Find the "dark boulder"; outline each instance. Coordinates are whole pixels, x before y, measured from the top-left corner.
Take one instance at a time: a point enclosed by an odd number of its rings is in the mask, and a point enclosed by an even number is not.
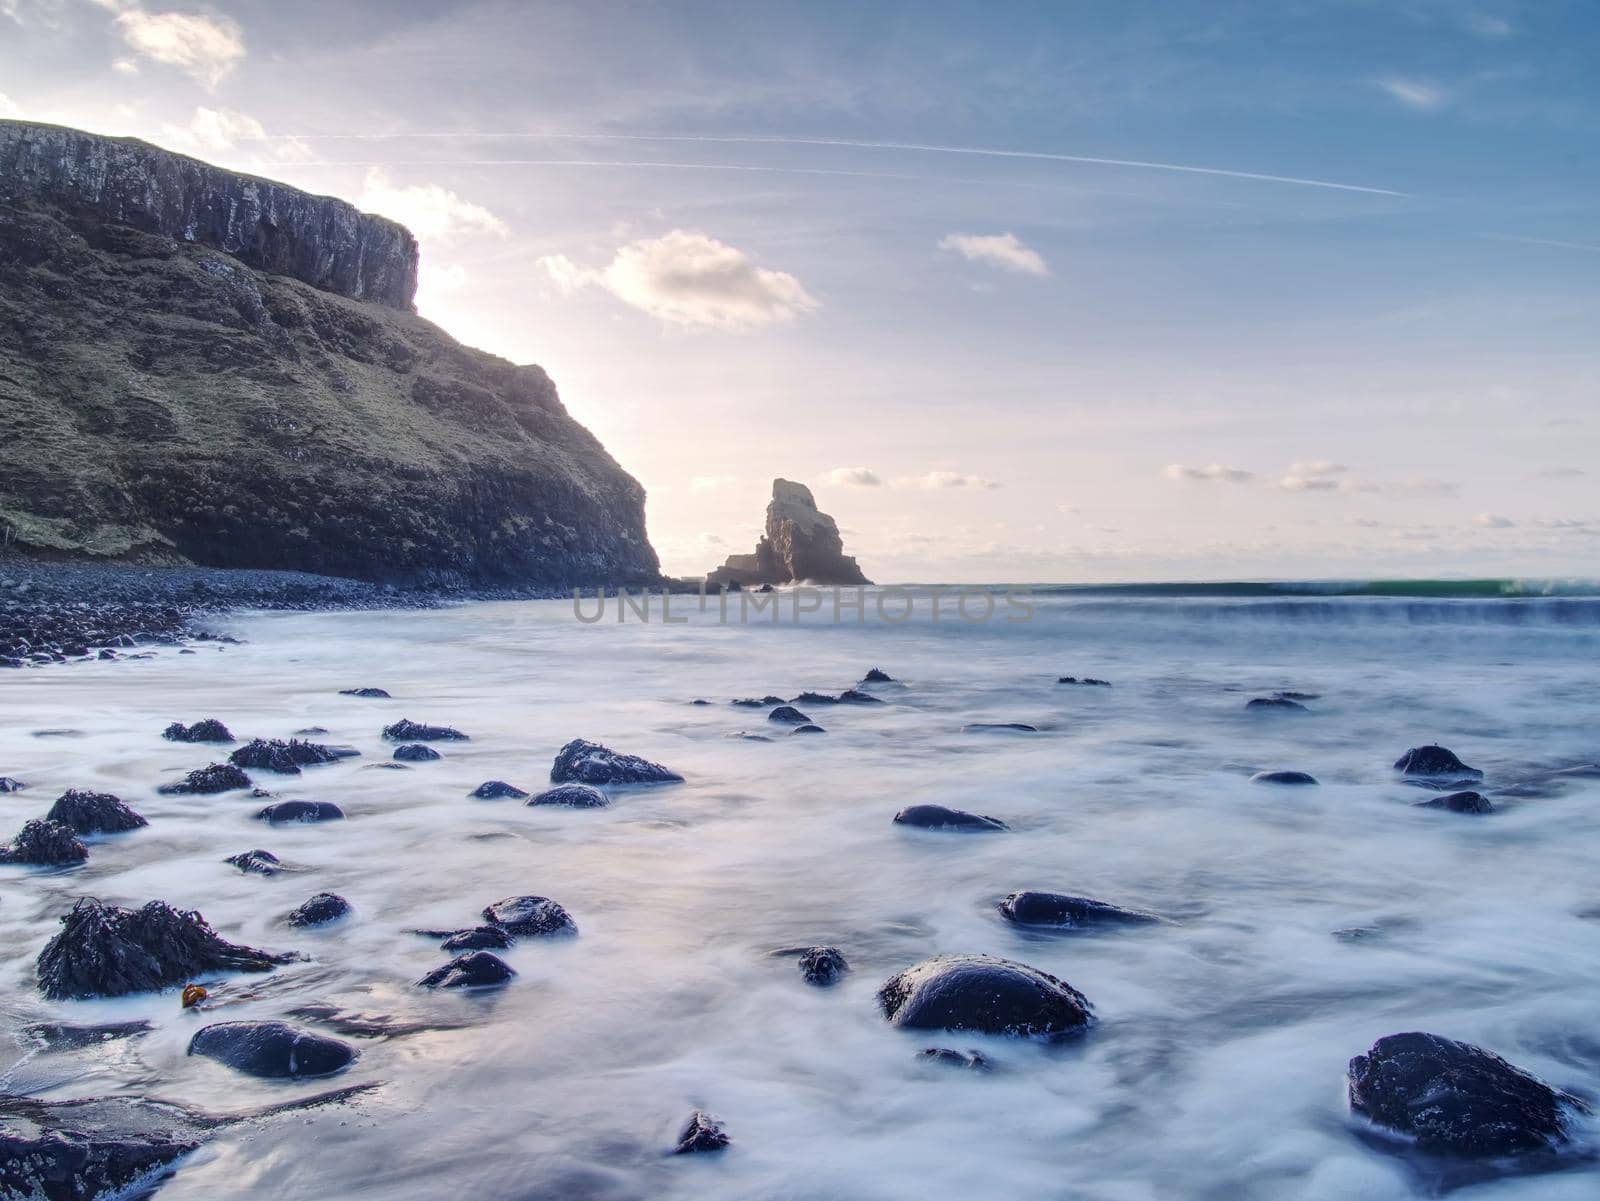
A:
[[[530,806],[563,806],[573,808],[596,808],[608,806],[610,802],[601,790],[591,785],[572,783],[562,785],[536,794],[526,803]]]
[[[573,782],[600,785],[682,782],[682,776],[660,765],[637,756],[617,753],[597,743],[576,739],[563,746],[555,758],[550,776],[553,783]]]
[[[256,849],[232,856],[222,861],[237,868],[247,874],[256,874],[269,877],[277,874],[283,868],[277,856],[266,850]]]
[[[1079,1032],[1092,1020],[1092,1008],[1083,995],[1055,977],[1029,966],[987,955],[941,955],[925,961],[889,978],[877,995],[886,1016],[896,1026],[917,1029],[966,1030],[1005,1035],[1053,1037]]]
[[[332,802],[299,800],[288,800],[274,803],[263,808],[255,814],[256,819],[274,824],[293,823],[314,823],[343,820],[345,815],[342,809]]]
[[[88,857],[88,850],[70,827],[53,820],[30,820],[24,824],[9,846],[0,847],[0,863],[31,866],[65,866],[84,862]]]
[[[96,1101],[42,1102],[27,1098],[8,1098],[0,1102],[0,1198],[39,1198],[45,1201],[93,1201],[97,1198],[144,1196],[178,1161],[202,1145],[203,1131],[165,1129],[158,1125],[159,1111],[146,1104],[138,1104],[138,1121],[124,1120],[113,1125],[104,1121],[100,1108],[113,1103]]]
[[[1071,675],[1059,677],[1056,682],[1060,685],[1095,686],[1107,687],[1111,684],[1107,680],[1091,677],[1076,677]]]
[[[361,687],[340,690],[339,694],[345,696],[369,699],[390,699],[390,694],[382,688],[370,687]]]
[[[1003,831],[1009,829],[1005,822],[993,818],[933,804],[918,804],[902,809],[893,818],[894,823],[921,829],[972,832]]]
[[[840,703],[861,705],[874,704],[883,704],[882,699],[865,692],[851,688],[841,693],[839,699]]]
[[[334,893],[322,892],[312,897],[288,914],[286,920],[290,926],[300,928],[318,927],[340,920],[349,914],[352,908],[346,899]]]
[[[409,743],[396,748],[393,754],[393,760],[404,762],[422,762],[438,760],[442,758],[439,752],[422,743]]]
[[[187,726],[177,722],[172,723],[163,731],[162,736],[165,740],[187,743],[233,743],[235,738],[225,725],[217,719],[208,718]]]
[[[1270,770],[1256,773],[1249,778],[1251,783],[1293,786],[1309,786],[1318,784],[1316,778],[1307,773],[1294,770]]]
[[[1066,930],[1108,925],[1156,923],[1161,920],[1156,915],[1124,908],[1089,898],[1039,891],[1024,890],[1010,894],[997,907],[1006,920],[1020,926]]]
[[[404,718],[382,729],[382,736],[385,740],[395,742],[420,742],[469,740],[467,735],[451,727],[435,726],[417,723]]]
[[[479,926],[451,934],[441,942],[441,949],[447,952],[454,953],[477,950],[506,949],[513,945],[514,940],[510,934],[497,926]]]
[[[721,1124],[701,1110],[695,1110],[681,1132],[673,1149],[673,1154],[699,1153],[720,1151],[730,1145],[730,1140]]]
[[[357,752],[333,748],[295,738],[288,741],[256,739],[230,754],[230,762],[239,767],[272,771],[281,774],[298,775],[302,767],[328,763],[352,756]]]
[[[831,986],[849,969],[843,954],[836,948],[829,946],[809,947],[799,956],[799,969],[806,982],[821,987]]]
[[[1038,732],[1036,727],[1030,724],[1017,722],[1005,723],[968,723],[961,728],[964,733],[1004,732],[1031,733]]]
[[[1445,779],[1483,779],[1483,772],[1465,764],[1450,750],[1437,744],[1411,748],[1394,763],[1395,769],[1408,776],[1431,777]]]
[[[536,896],[513,896],[498,901],[482,910],[482,916],[488,923],[505,931],[515,938],[574,935],[578,932],[576,924],[566,910],[558,903],[547,898]]]
[[[1469,790],[1450,793],[1417,803],[1417,807],[1445,809],[1451,812],[1467,814],[1485,814],[1493,811],[1493,806],[1489,800],[1478,792]]]
[[[1259,697],[1249,700],[1246,705],[1246,709],[1310,712],[1305,705],[1298,701],[1279,695],[1268,697]]]
[[[795,725],[809,724],[811,720],[807,715],[790,705],[785,704],[773,709],[767,716],[768,720],[775,723]]]
[[[861,682],[865,684],[876,683],[887,683],[894,682],[893,678],[877,667],[869,668]]]
[[[942,1047],[930,1047],[917,1052],[917,1060],[936,1066],[982,1072],[993,1071],[993,1063],[989,1058],[976,1051],[964,1052]]]
[[[460,955],[423,977],[418,983],[419,987],[448,989],[493,987],[507,984],[517,973],[500,958],[487,951],[479,950]]]
[[[831,705],[840,703],[840,697],[811,691],[805,691],[790,700],[790,704],[798,706],[803,704],[820,705]]]
[[[1458,1156],[1505,1156],[1552,1149],[1568,1142],[1567,1122],[1571,1113],[1585,1108],[1577,1099],[1556,1090],[1484,1049],[1428,1033],[1412,1032],[1381,1037],[1366,1054],[1354,1057],[1349,1063],[1348,1084],[1351,1108],[1381,1126],[1412,1137],[1422,1151]]]
[[[730,702],[733,706],[749,708],[760,708],[786,704],[783,698],[769,694],[761,698],[737,698]]]
[[[47,820],[57,822],[82,835],[117,833],[147,826],[149,822],[118,798],[111,794],[70,789],[58,798],[47,815]]]
[[[26,787],[26,784],[14,778],[6,776],[0,776],[0,794],[8,794],[20,791]]]
[[[226,971],[261,972],[298,958],[291,954],[276,954],[227,942],[215,933],[198,912],[176,910],[162,901],[151,901],[138,910],[121,909],[92,898],[81,898],[62,920],[62,927],[38,956],[37,974],[41,991],[51,1000],[86,999],[158,990],[188,982],[201,975]]]
[[[161,786],[158,791],[165,795],[211,795],[252,787],[252,780],[240,768],[232,764],[214,764],[192,771],[178,781]]]
[[[826,733],[825,728],[812,723],[805,724],[793,727],[790,731],[790,735],[813,734],[817,734]]]
[[[504,799],[508,798],[519,799],[526,798],[531,794],[504,781],[492,780],[481,784],[468,795],[473,799]]]
[[[220,1023],[202,1028],[191,1039],[186,1053],[212,1059],[245,1074],[263,1078],[285,1078],[296,1079],[326,1076],[342,1070],[355,1061],[356,1053],[349,1045],[329,1037],[301,1030],[281,1022],[240,1021]]]

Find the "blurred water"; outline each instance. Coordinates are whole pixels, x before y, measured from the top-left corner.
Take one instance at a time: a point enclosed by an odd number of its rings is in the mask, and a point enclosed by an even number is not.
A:
[[[483,604],[436,612],[244,615],[230,623],[245,645],[140,661],[9,672],[0,679],[0,771],[32,786],[0,801],[7,834],[70,786],[115,791],[152,821],[148,829],[94,843],[89,865],[66,873],[0,867],[0,1012],[20,1020],[152,1020],[153,1036],[68,1055],[0,1054],[6,1087],[46,1096],[157,1095],[216,1110],[246,1109],[327,1087],[257,1082],[182,1052],[199,1019],[169,995],[49,1006],[32,987],[33,960],[76,895],[197,908],[230,939],[312,953],[314,962],[222,983],[210,1019],[268,1018],[312,1002],[425,1024],[426,1032],[360,1042],[362,1059],[341,1083],[382,1082],[359,1104],[225,1132],[163,1187],[163,1198],[762,1198],[1341,1199],[1427,1196],[1437,1182],[1360,1138],[1341,1091],[1345,1061],[1385,1033],[1421,1028],[1483,1044],[1563,1087],[1594,1090],[1600,1069],[1600,921],[1578,915],[1600,910],[1600,780],[1569,775],[1476,819],[1417,808],[1388,765],[1408,746],[1438,739],[1487,772],[1487,790],[1599,758],[1600,622],[1561,601],[1050,597],[1024,622],[912,621],[728,625],[695,613],[687,625],[575,622],[570,602]],[[1068,1046],[898,1032],[882,1021],[872,994],[891,972],[943,951],[991,951],[1056,973],[1090,996],[1102,1021]],[[166,723],[209,716],[248,738],[322,725],[364,758],[257,782],[282,796],[337,800],[348,822],[268,830],[248,797],[159,797],[154,787],[213,756],[159,739]],[[520,978],[492,995],[430,996],[412,983],[446,956],[406,928],[469,925],[482,905],[515,892],[554,896],[575,915],[581,937],[507,952]],[[579,736],[662,761],[688,777],[681,787],[619,791],[606,811],[551,811],[465,798],[485,778],[539,787],[560,744]],[[994,901],[1024,886],[1069,891],[1166,913],[1175,924],[1088,937],[1032,937],[1002,925]],[[730,697],[845,688],[876,664],[904,683],[878,689],[888,704],[811,709],[827,736],[794,739]],[[378,730],[400,717],[459,726],[474,738],[407,772],[369,769],[389,756]],[[1013,832],[980,838],[908,832],[889,823],[897,808],[927,800],[1003,817]],[[1464,1198],[1592,1198],[1600,1175],[1592,1164],[1553,1175],[1492,1179],[1454,1194]],[[834,990],[810,989],[774,947],[838,944],[853,969]],[[693,1107],[723,1119],[735,1143],[722,1156],[663,1156]],[[326,932],[289,931],[281,915],[324,888],[350,898],[356,916]],[[930,1069],[913,1056],[932,1044],[982,1048],[1000,1067],[990,1076]],[[1248,697],[1285,688],[1321,693],[1310,714],[1246,712]],[[266,879],[237,873],[222,858],[261,846],[302,870]],[[1247,783],[1259,768],[1310,770],[1322,787],[1278,790]],[[972,722],[1028,721],[1036,735],[961,734]],[[338,688],[387,687],[391,701],[344,699]],[[1059,674],[1109,678],[1112,688],[1056,686]]]

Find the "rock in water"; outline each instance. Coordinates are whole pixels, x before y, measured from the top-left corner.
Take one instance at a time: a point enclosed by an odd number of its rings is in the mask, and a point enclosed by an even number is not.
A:
[[[290,927],[309,928],[326,925],[339,920],[351,913],[350,903],[338,894],[324,892],[315,895],[291,912],[286,919]]]
[[[189,743],[218,743],[225,744],[234,742],[235,738],[222,722],[211,717],[195,723],[190,727],[177,722],[171,723],[163,732],[162,737],[169,741]]]
[[[1429,777],[1444,779],[1480,780],[1484,777],[1482,772],[1463,763],[1452,751],[1436,744],[1409,749],[1394,763],[1395,769],[1408,776]]]
[[[1307,706],[1297,701],[1284,696],[1274,696],[1263,698],[1254,698],[1247,702],[1246,708],[1257,710],[1272,710],[1308,712]]]
[[[523,799],[529,796],[528,792],[503,781],[493,780],[481,784],[468,795],[474,799]]]
[[[933,804],[920,804],[908,807],[898,812],[893,819],[894,823],[922,829],[973,832],[1005,831],[1009,828],[1004,822],[994,818]]]
[[[877,995],[886,1016],[896,1026],[917,1029],[963,1030],[1017,1036],[1055,1037],[1079,1032],[1092,1020],[1092,1008],[1082,994],[1057,978],[1029,966],[987,955],[942,955],[922,962],[888,979]]]
[[[1570,1113],[1584,1108],[1577,1099],[1552,1088],[1484,1049],[1428,1033],[1411,1032],[1381,1037],[1366,1054],[1354,1057],[1349,1063],[1348,1084],[1351,1107],[1379,1125],[1412,1137],[1420,1149],[1435,1153],[1464,1156],[1505,1156],[1556,1148],[1569,1140],[1566,1125]]]
[[[862,684],[879,683],[887,683],[894,682],[893,678],[877,667],[869,668],[862,680]]]
[[[557,902],[541,896],[514,896],[497,901],[482,911],[483,918],[492,925],[505,931],[515,938],[578,934],[577,926],[565,909]]]
[[[884,704],[880,697],[852,688],[844,691],[838,698],[840,703],[861,705],[866,704]]]
[[[158,791],[165,795],[211,795],[252,787],[252,781],[244,771],[232,764],[211,764],[204,768],[192,771],[178,781],[161,786]]]
[[[573,808],[596,808],[609,806],[609,800],[601,790],[591,785],[574,783],[561,785],[539,793],[526,802],[530,806],[561,806]]]
[[[123,559],[301,570],[401,583],[542,585],[550,588],[659,583],[658,562],[645,533],[643,490],[566,411],[546,373],[461,346],[412,312],[417,244],[403,227],[333,199],[224,170],[137,141],[9,120],[0,127],[0,296],[28,321],[0,324],[0,475],[7,493],[8,555]]]
[[[818,725],[811,723],[795,726],[790,731],[790,735],[802,735],[821,734],[826,732],[824,728]]]
[[[768,713],[767,719],[772,722],[797,726],[811,723],[811,719],[801,711],[789,705],[782,705]]]
[[[429,973],[418,982],[419,986],[429,988],[480,988],[504,985],[516,976],[516,972],[500,958],[487,951],[479,950],[460,955],[446,964]]]
[[[1021,926],[1063,929],[1074,929],[1102,925],[1155,923],[1161,920],[1156,915],[1127,909],[1089,898],[1037,891],[1020,891],[1008,895],[997,907],[1006,920]]]
[[[9,846],[0,847],[0,863],[34,866],[63,866],[84,862],[88,857],[88,851],[71,828],[55,820],[31,820],[26,822]]]
[[[281,862],[277,856],[266,850],[257,849],[229,857],[223,861],[234,866],[246,874],[256,874],[269,877],[277,874],[281,869]]]
[[[1256,773],[1249,778],[1251,783],[1291,786],[1313,786],[1318,784],[1316,778],[1307,773],[1295,770],[1270,770]]]
[[[141,1103],[89,1101],[41,1102],[26,1098],[0,1099],[0,1196],[8,1198],[39,1198],[48,1201],[87,1201],[136,1195],[143,1196],[180,1159],[200,1147],[203,1132],[162,1129],[159,1108]],[[110,1122],[109,1106],[122,1109]]]
[[[422,762],[438,760],[442,758],[441,754],[432,748],[420,743],[410,743],[396,748],[393,754],[393,759],[402,762]]]
[[[280,774],[299,775],[302,767],[328,763],[352,756],[357,752],[347,750],[343,751],[307,741],[292,739],[288,741],[256,739],[231,753],[230,762],[238,767],[271,771]]]
[[[148,821],[114,795],[70,789],[59,797],[47,815],[47,819],[68,827],[77,834],[87,835],[123,832],[146,826]]]
[[[514,945],[514,940],[510,934],[498,927],[492,926],[480,926],[467,930],[459,931],[450,935],[441,942],[440,949],[452,953],[475,950],[496,949],[506,949]]]
[[[469,740],[467,735],[451,727],[434,726],[413,722],[406,718],[383,728],[382,736],[386,741],[402,742],[459,741]]]
[[[695,1110],[681,1132],[673,1150],[674,1154],[714,1152],[725,1149],[731,1142],[722,1125],[701,1110]]]
[[[569,742],[558,752],[552,767],[550,778],[553,783],[583,783],[593,785],[682,782],[682,776],[660,765],[636,756],[618,753],[599,744],[578,739]]]
[[[202,1028],[191,1039],[186,1053],[213,1059],[244,1074],[264,1078],[286,1078],[297,1079],[330,1075],[343,1069],[355,1060],[356,1054],[350,1046],[335,1039],[301,1030],[281,1022],[240,1021],[215,1024]]]
[[[26,784],[14,778],[6,776],[0,776],[0,794],[8,794],[17,792],[23,790],[26,786]]]
[[[330,802],[299,800],[287,800],[266,806],[255,814],[255,818],[274,824],[291,823],[314,823],[343,820],[346,815],[338,805]]]
[[[197,976],[222,971],[264,972],[298,957],[291,954],[276,954],[229,943],[217,935],[198,912],[175,910],[162,901],[151,901],[138,910],[121,909],[92,898],[81,898],[62,920],[63,927],[38,956],[37,973],[41,992],[51,1000],[88,999],[157,990],[188,982]]]
[[[821,987],[831,986],[849,969],[843,954],[836,948],[829,946],[806,948],[799,957],[799,969],[806,982]]]
[[[773,481],[773,494],[767,510],[765,531],[753,554],[730,556],[724,565],[706,576],[710,588],[723,588],[806,582],[823,585],[852,586],[870,584],[853,557],[844,555],[838,526],[832,517],[818,511],[813,495],[806,486],[779,478]]]
[[[366,699],[390,699],[390,695],[385,689],[374,687],[360,687],[340,690],[340,695]]]
[[[994,1065],[987,1057],[976,1051],[961,1052],[950,1048],[933,1047],[920,1050],[917,1055],[918,1060],[942,1067],[954,1068],[982,1072],[992,1071]]]
[[[1008,732],[1021,733],[1037,733],[1037,727],[1027,723],[1015,722],[993,723],[967,723],[961,728],[964,733]]]
[[[1471,814],[1485,814],[1493,811],[1493,804],[1479,792],[1467,790],[1448,794],[1417,803],[1417,807],[1438,808],[1458,813]]]

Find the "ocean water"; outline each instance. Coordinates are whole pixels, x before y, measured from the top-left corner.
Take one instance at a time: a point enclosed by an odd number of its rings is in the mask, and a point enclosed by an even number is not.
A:
[[[336,1082],[379,1085],[351,1104],[225,1129],[160,1188],[163,1199],[266,1198],[973,1199],[1106,1201],[1401,1198],[1592,1199],[1600,1186],[1591,1122],[1562,1172],[1446,1172],[1374,1137],[1344,1101],[1344,1064],[1382,1035],[1418,1028],[1484,1045],[1562,1088],[1600,1093],[1600,778],[1561,770],[1600,759],[1600,601],[1576,598],[1104,595],[1057,592],[1032,598],[1031,621],[933,619],[925,592],[906,621],[808,619],[741,624],[674,604],[688,622],[575,621],[571,602],[479,604],[432,612],[236,615],[225,625],[243,644],[137,661],[6,672],[0,680],[0,771],[31,786],[0,801],[6,835],[71,786],[116,792],[151,820],[148,829],[93,841],[89,864],[66,872],[0,867],[0,1010],[10,1027],[28,1020],[152,1021],[153,1034],[74,1053],[39,1054],[0,1040],[3,1087],[44,1097],[159,1096],[220,1113],[262,1107],[329,1087],[253,1080],[183,1052],[205,1021],[276,1017],[312,1003],[407,1024],[409,1032],[354,1041],[362,1058]],[[33,961],[76,896],[199,909],[228,939],[312,956],[273,974],[217,980],[207,1013],[183,1013],[174,994],[49,1005],[34,990]],[[1099,1022],[1065,1044],[897,1031],[880,1016],[874,992],[891,973],[939,952],[990,952],[1053,972],[1089,996]],[[167,722],[211,716],[248,738],[319,725],[363,756],[290,778],[254,773],[278,795],[337,801],[346,822],[271,830],[247,796],[160,797],[154,788],[215,755],[158,737]],[[433,996],[414,982],[447,957],[409,928],[470,926],[485,903],[520,892],[557,898],[581,927],[576,940],[522,942],[504,955],[520,975],[505,990]],[[604,811],[549,811],[465,795],[487,778],[539,788],[560,745],[578,736],[667,763],[688,778],[681,786],[617,790]],[[1020,887],[1065,891],[1162,913],[1168,924],[1062,936],[1023,933],[1001,922],[994,903]],[[1423,809],[1390,765],[1408,746],[1438,740],[1484,771],[1497,812],[1476,818]],[[828,734],[795,738],[729,698],[845,688],[877,665],[901,682],[876,688],[886,704],[808,709]],[[385,771],[380,727],[401,717],[459,726],[473,737],[410,771]],[[1011,831],[985,837],[905,831],[890,817],[912,802],[937,802],[1004,818]],[[778,947],[836,944],[852,969],[834,989],[810,988]],[[721,1155],[666,1156],[693,1108],[720,1118],[734,1142]],[[323,931],[290,931],[281,915],[322,889],[347,896],[355,915]],[[982,1049],[993,1073],[939,1070],[915,1059],[930,1045]],[[1246,711],[1245,701],[1284,688],[1321,694],[1307,714]],[[266,880],[220,862],[261,846],[297,869]],[[1309,770],[1317,789],[1251,785],[1254,770]],[[1033,723],[1035,734],[963,733],[967,722]],[[384,686],[394,700],[345,699],[338,688]],[[1108,678],[1110,688],[1057,686],[1062,674]]]

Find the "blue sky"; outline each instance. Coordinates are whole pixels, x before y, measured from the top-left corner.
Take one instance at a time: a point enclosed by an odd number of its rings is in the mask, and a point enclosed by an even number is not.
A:
[[[0,113],[133,135],[350,200],[411,223],[424,246],[422,311],[467,342],[550,369],[570,407],[648,487],[650,532],[670,571],[699,572],[753,542],[773,475],[809,481],[870,574],[885,580],[1069,580],[1472,574],[1600,576],[1600,379],[1599,8],[1567,3],[956,4],[185,4],[180,0],[0,0]]]

